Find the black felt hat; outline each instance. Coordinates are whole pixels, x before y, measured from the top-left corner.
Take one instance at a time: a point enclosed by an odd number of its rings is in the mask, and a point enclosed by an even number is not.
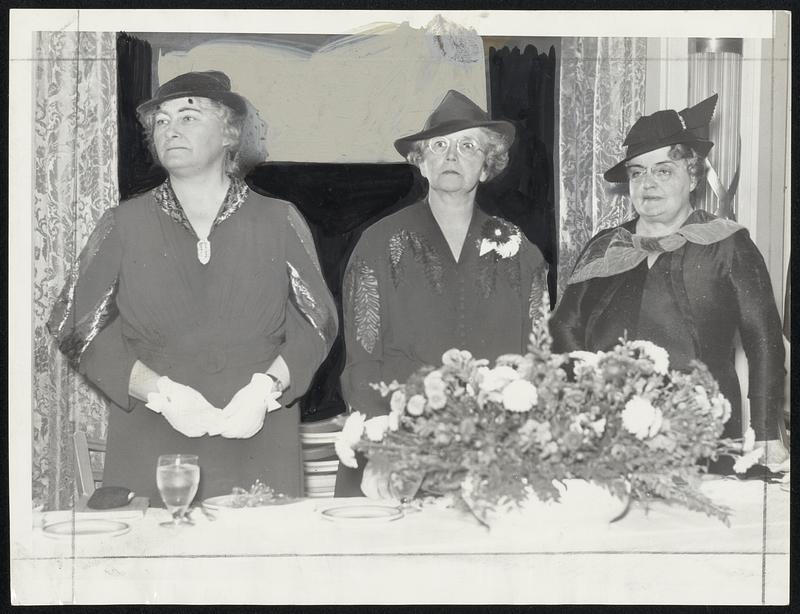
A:
[[[491,120],[488,114],[462,93],[450,89],[437,107],[428,118],[422,130],[416,133],[396,140],[394,144],[397,151],[405,157],[413,147],[414,142],[436,136],[440,136],[475,127],[485,127],[505,135],[509,140],[509,144],[514,141],[515,131],[514,125],[509,122],[501,120]]]
[[[137,113],[142,114],[169,100],[187,97],[202,97],[215,100],[229,107],[240,115],[247,115],[247,104],[243,97],[231,91],[230,79],[226,74],[220,71],[211,70],[200,72],[191,72],[180,75],[161,85],[152,98],[137,107]]]
[[[627,183],[626,163],[633,158],[645,153],[667,146],[682,143],[689,145],[701,156],[706,156],[714,144],[705,137],[717,103],[718,95],[714,95],[693,106],[679,112],[674,110],[663,110],[639,118],[629,132],[623,144],[627,147],[625,158],[604,173],[604,177],[607,181],[615,183]]]

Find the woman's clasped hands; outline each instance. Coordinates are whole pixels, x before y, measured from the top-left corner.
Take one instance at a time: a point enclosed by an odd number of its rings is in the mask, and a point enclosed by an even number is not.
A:
[[[273,378],[263,373],[257,373],[252,376],[251,382],[240,389],[223,409],[216,408],[199,392],[191,387],[178,383],[165,376],[160,377],[157,382],[158,392],[148,393],[146,406],[157,413],[161,413],[174,429],[191,438],[200,437],[207,434],[211,436],[218,435],[227,438],[247,439],[259,432],[263,426],[266,414],[281,407],[277,400],[283,393],[275,388]]]
[[[223,426],[219,434],[227,438],[249,438],[256,434],[263,426],[266,414],[281,407],[277,400],[281,395],[283,391],[275,389],[273,378],[263,373],[256,373],[251,377],[251,382],[237,392],[221,413],[223,417]]]

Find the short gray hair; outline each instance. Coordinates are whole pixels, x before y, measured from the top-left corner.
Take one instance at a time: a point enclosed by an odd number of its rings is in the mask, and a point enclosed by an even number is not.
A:
[[[502,172],[507,167],[509,160],[509,151],[511,143],[508,137],[503,134],[485,127],[479,127],[485,137],[486,142],[485,151],[486,157],[484,165],[487,173],[487,181],[491,180]],[[413,143],[406,157],[407,161],[411,164],[419,168],[428,145],[429,139],[424,139]]]
[[[226,105],[212,99],[198,96],[192,96],[199,106],[212,112],[223,125],[223,135],[233,143],[228,150],[228,155],[225,160],[225,173],[235,175],[239,173],[239,149],[242,130],[244,124],[245,116],[238,113]],[[145,130],[145,136],[147,145],[155,161],[159,161],[153,137],[155,125],[155,117],[160,110],[157,106],[137,115]]]
[[[686,143],[670,145],[667,156],[673,161],[686,160],[688,174],[695,182],[695,188],[690,194],[690,200],[693,207],[698,199],[704,194],[706,174],[705,157],[698,154],[696,150]]]

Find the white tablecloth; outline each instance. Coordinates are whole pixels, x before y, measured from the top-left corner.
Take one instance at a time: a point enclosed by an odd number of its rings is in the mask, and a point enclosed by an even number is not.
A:
[[[20,603],[679,603],[788,603],[789,494],[776,485],[727,479],[706,482],[703,489],[718,502],[734,509],[730,525],[681,508],[655,504],[648,513],[635,506],[621,521],[602,527],[562,527],[534,526],[514,532],[488,531],[468,516],[451,509],[428,508],[395,521],[360,525],[334,523],[320,517],[319,510],[334,504],[359,500],[303,500],[289,505],[231,511],[212,521],[195,512],[196,526],[172,530],[157,526],[168,517],[165,510],[153,508],[142,518],[131,521],[131,532],[112,538],[49,539],[36,527],[28,544],[15,544],[12,566],[13,598]],[[56,512],[34,519],[37,524],[70,517],[70,512]]]

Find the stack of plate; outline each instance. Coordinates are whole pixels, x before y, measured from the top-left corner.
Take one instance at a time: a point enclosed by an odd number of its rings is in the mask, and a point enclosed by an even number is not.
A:
[[[337,470],[339,462],[335,452],[334,444],[341,430],[341,421],[335,418],[314,422],[300,424],[300,439],[303,453],[305,493],[307,497],[333,497]]]

